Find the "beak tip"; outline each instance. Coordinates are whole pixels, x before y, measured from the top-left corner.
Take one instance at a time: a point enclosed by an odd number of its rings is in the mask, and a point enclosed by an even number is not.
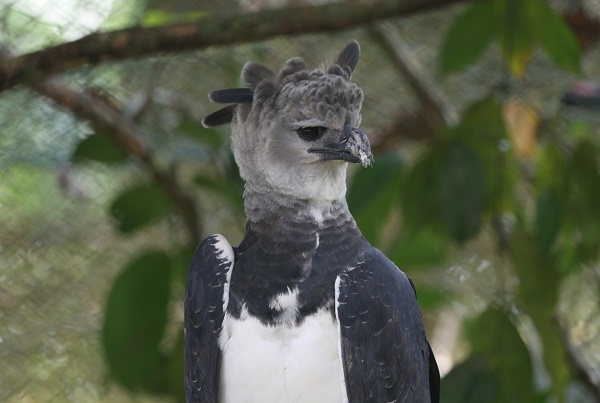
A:
[[[368,167],[372,165],[373,159],[372,155],[361,151],[359,156],[360,160],[360,161],[363,167]]]
[[[347,129],[349,136],[349,140],[346,144],[346,151],[355,156],[363,167],[367,167],[371,165],[373,160],[370,145],[368,138],[365,133],[358,129],[348,125]]]

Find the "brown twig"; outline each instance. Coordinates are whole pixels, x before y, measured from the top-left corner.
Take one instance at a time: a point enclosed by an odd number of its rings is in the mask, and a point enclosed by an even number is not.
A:
[[[359,25],[369,24],[384,19],[401,16],[460,2],[465,0],[381,0],[374,2],[360,2],[350,1],[319,6],[304,6],[262,10],[257,12],[230,16],[209,16],[196,23],[187,23],[148,28],[138,27],[109,32],[90,34],[78,40],[43,49],[39,51],[15,57],[0,58],[0,92],[20,84],[38,81],[57,73],[75,69],[88,64],[97,64],[103,62],[137,58],[161,53],[203,49],[212,46],[254,42],[282,35],[302,34],[337,31]]]
[[[68,110],[80,119],[90,121],[102,134],[107,136],[116,144],[130,155],[138,159],[155,181],[164,191],[174,207],[175,212],[180,216],[186,229],[191,244],[196,245],[200,239],[200,230],[197,210],[192,198],[180,186],[173,172],[161,169],[155,161],[153,154],[141,139],[146,138],[141,128],[123,114],[118,106],[96,93],[75,91],[69,87],[54,80],[47,80],[36,84],[32,88]]]

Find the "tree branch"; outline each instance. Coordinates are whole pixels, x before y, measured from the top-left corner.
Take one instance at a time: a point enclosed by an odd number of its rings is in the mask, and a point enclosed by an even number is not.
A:
[[[32,88],[68,110],[80,119],[89,121],[111,140],[129,154],[137,158],[147,170],[157,184],[162,188],[174,207],[174,211],[179,215],[185,227],[192,245],[197,245],[200,240],[200,232],[198,214],[192,197],[183,190],[172,171],[161,169],[155,161],[153,154],[143,143],[141,139],[146,137],[141,128],[123,114],[115,105],[98,94],[89,92],[77,92],[68,87],[53,80],[48,80],[36,84]]]
[[[388,22],[384,22],[376,25],[371,31],[372,35],[380,42],[384,49],[389,55],[396,67],[405,79],[426,110],[430,111],[432,127],[437,130],[441,123],[448,125],[455,125],[458,121],[458,114],[452,107],[439,87],[437,87],[433,79],[414,58],[409,57],[407,48],[398,31],[394,25]]]
[[[442,125],[455,125],[458,121],[458,114],[447,101],[442,91],[437,87],[432,79],[415,60],[411,59],[396,27],[390,23],[382,22],[373,27],[370,32],[388,54],[394,65],[409,85],[421,103],[419,108],[410,112],[398,113],[390,125],[380,129],[373,134],[374,143],[372,145],[374,152],[379,152],[396,146],[400,141],[400,135],[404,139],[408,139],[421,142],[433,139]]]
[[[17,57],[0,58],[0,92],[20,84],[38,81],[54,74],[78,68],[84,65],[141,57],[166,52],[170,53],[191,50],[198,50],[211,46],[253,42],[283,35],[315,33],[336,31],[381,20],[410,14],[447,5],[458,3],[465,0],[381,0],[374,2],[358,2],[350,1],[314,7],[306,6],[264,10],[252,13],[229,16],[211,16],[194,23],[188,23],[149,28],[137,27],[117,31],[90,34],[78,40],[51,47]]]

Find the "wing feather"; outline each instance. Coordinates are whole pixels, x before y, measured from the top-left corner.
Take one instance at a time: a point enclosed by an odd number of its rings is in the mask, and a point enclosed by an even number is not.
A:
[[[184,377],[187,402],[216,402],[218,398],[219,379],[221,356],[218,340],[228,299],[228,286],[234,262],[234,253],[232,247],[222,235],[212,235],[200,243],[193,257],[188,274],[184,307]]]
[[[337,291],[336,312],[340,327],[342,360],[344,364],[344,374],[349,402],[390,402],[431,403],[439,401],[439,376],[433,355],[427,341],[419,308],[409,278],[378,251],[374,250],[361,266],[340,275]]]

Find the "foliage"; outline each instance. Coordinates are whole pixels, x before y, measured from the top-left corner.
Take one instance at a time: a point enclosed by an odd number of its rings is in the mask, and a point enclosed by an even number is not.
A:
[[[522,76],[534,50],[534,46],[538,44],[559,66],[576,72],[580,70],[579,51],[575,37],[565,25],[560,16],[543,0],[493,0],[484,2],[473,2],[463,14],[458,17],[446,37],[440,57],[441,69],[447,73],[456,71],[475,61],[487,45],[494,39],[499,42],[505,60],[511,72],[517,76]]]
[[[161,251],[148,251],[137,257],[124,268],[122,273],[115,281],[107,300],[103,330],[103,342],[111,375],[128,389],[137,390],[144,388],[151,389],[159,378],[164,362],[159,346],[164,334],[167,317],[167,305],[170,285],[169,278],[170,267],[168,255]]]
[[[114,219],[119,230],[123,233],[131,233],[145,226],[150,225],[166,215],[169,211],[169,203],[167,197],[157,186],[152,183],[142,183],[134,186],[121,193],[113,202],[110,208],[110,212]]]

